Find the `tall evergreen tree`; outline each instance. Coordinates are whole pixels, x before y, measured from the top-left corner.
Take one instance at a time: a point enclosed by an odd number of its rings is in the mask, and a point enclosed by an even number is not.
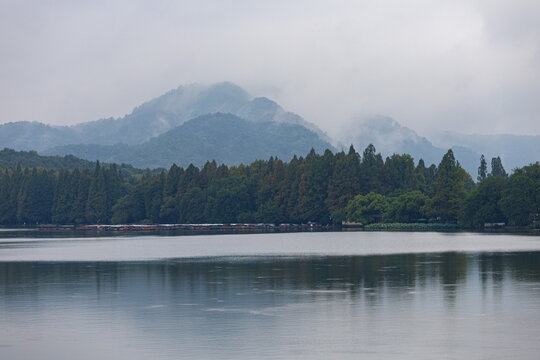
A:
[[[17,209],[17,218],[19,223],[34,224],[50,222],[51,218],[51,212],[54,188],[53,174],[43,170],[38,171],[35,167],[30,171],[24,171],[24,180],[19,191]]]
[[[327,197],[328,181],[332,173],[333,163],[333,155],[328,149],[323,156],[317,155],[313,148],[305,160],[304,169],[299,186],[298,210],[303,222],[313,221],[323,223],[328,223],[330,219],[330,215],[327,207],[325,201]]]
[[[360,156],[351,144],[347,155],[342,152],[335,155],[335,163],[331,177],[328,183],[327,197],[325,201],[330,213],[345,207],[350,200],[360,193]]]
[[[480,160],[480,165],[478,169],[478,174],[477,178],[478,182],[482,182],[487,176],[487,163],[483,154],[482,153]]]
[[[400,155],[394,154],[386,159],[384,166],[387,181],[387,185],[394,192],[400,193],[412,191],[418,189],[419,185],[418,178],[416,175],[413,158],[407,154]]]
[[[500,157],[493,157],[491,161],[491,171],[490,176],[499,176],[505,178],[509,177],[508,176],[502,164]]]
[[[90,170],[86,169],[80,171],[76,168],[72,173],[74,190],[76,188],[76,194],[74,202],[71,211],[70,217],[72,221],[79,224],[87,222],[86,217],[86,207],[88,199],[89,190],[92,179],[92,174]]]
[[[18,187],[18,183],[16,179],[17,176],[15,172],[11,173],[8,169],[5,169],[0,176],[0,224],[13,224],[17,223],[17,205]]]
[[[453,222],[457,220],[461,204],[466,194],[464,187],[467,174],[458,164],[451,149],[449,149],[438,166],[436,178],[434,183],[435,187],[435,194],[426,205],[425,211],[427,215],[441,220],[445,222]]]
[[[105,175],[103,169],[98,161],[96,165],[92,179],[89,187],[85,215],[86,219],[89,223],[100,224],[107,223],[109,219],[107,217],[107,206],[108,202]]]
[[[384,170],[384,163],[381,154],[376,152],[376,150],[373,144],[369,144],[364,151],[361,164],[360,182],[361,192],[362,194],[366,194],[370,192],[381,193],[381,194],[386,193]]]

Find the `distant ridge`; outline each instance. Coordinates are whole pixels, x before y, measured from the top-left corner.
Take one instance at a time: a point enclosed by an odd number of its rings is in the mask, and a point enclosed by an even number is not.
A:
[[[313,148],[316,152],[321,153],[328,149],[334,150],[333,146],[321,139],[313,132],[300,125],[267,121],[263,122],[252,122],[231,114],[216,113],[202,116],[190,120],[167,132],[138,145],[89,145],[85,144],[61,146],[48,150],[47,154],[61,155],[72,154],[94,160],[98,159],[109,162],[128,163],[141,168],[169,167],[173,163],[182,166],[187,166],[191,163],[197,166],[202,166],[207,160],[216,160],[219,164],[224,163],[228,165],[248,164],[256,160],[268,158],[272,156],[288,161],[295,155],[304,156]]]
[[[492,157],[500,156],[507,172],[540,160],[540,136],[492,135],[472,135],[444,132],[426,138],[388,117],[378,116],[358,120],[346,127],[341,128],[342,134],[332,140],[314,124],[307,121],[298,115],[285,110],[275,102],[265,97],[253,97],[242,88],[230,82],[223,82],[208,86],[197,84],[181,86],[138,106],[129,114],[117,119],[109,118],[67,126],[52,126],[36,122],[13,122],[0,125],[0,149],[5,147],[17,150],[33,150],[47,154],[73,154],[85,159],[107,161],[124,161],[141,167],[170,166],[169,160],[183,165],[194,161],[200,165],[206,160],[221,159],[228,165],[254,160],[254,154],[263,159],[278,155],[285,160],[293,154],[304,155],[311,149],[332,148],[330,144],[338,144],[338,148],[347,150],[351,143],[360,153],[369,144],[374,144],[377,150],[385,156],[408,153],[417,161],[422,158],[426,164],[437,164],[450,147],[461,164],[475,179],[481,153],[489,162]],[[233,133],[249,132],[251,138],[258,138],[259,142],[246,142],[246,138],[237,137],[234,141],[245,145],[241,150],[247,152],[243,157],[236,153],[226,156],[214,146],[220,142],[219,136],[208,137],[192,123],[185,127],[181,127],[194,119],[205,122],[206,116],[218,113],[232,115],[244,121],[230,120],[243,127],[232,131],[226,123],[215,123],[216,129],[204,128],[209,134],[220,128],[229,140],[235,137]],[[171,131],[178,137],[176,142],[169,136],[162,136]],[[296,140],[286,136],[287,131],[298,136]],[[261,136],[261,131],[269,131],[267,137]],[[166,142],[170,149],[158,142]],[[190,145],[184,148],[178,142]],[[239,149],[229,147],[233,153]],[[301,131],[293,125],[310,132]],[[201,160],[202,154],[209,157]],[[200,124],[201,129],[208,125]]]
[[[319,137],[328,140],[326,136],[318,127],[295,114],[286,111],[270,99],[264,98],[253,98],[244,90],[230,81],[207,86],[197,84],[181,86],[135,108],[130,114],[118,119],[109,118],[67,126],[51,126],[36,122],[14,122],[0,125],[0,147],[6,147],[18,150],[32,150],[41,151],[54,147],[73,144],[87,144],[112,145],[121,143],[131,145],[141,144],[146,141],[180,125],[189,120],[204,115],[219,112],[232,114],[252,122],[274,122],[301,125],[317,133]]]
[[[393,119],[383,116],[376,116],[366,119],[359,120],[343,132],[340,138],[344,148],[351,143],[358,149],[362,149],[370,143],[374,144],[377,150],[385,156],[389,156],[395,153],[401,154],[406,153],[411,155],[417,161],[422,158],[426,164],[437,164],[448,149],[452,149],[461,166],[474,178],[476,177],[481,154],[484,154],[489,164],[491,158],[501,156],[504,167],[508,171],[533,163],[540,159],[540,136],[492,135],[471,135],[443,132],[434,135],[429,138],[418,135],[415,131],[400,124]]]

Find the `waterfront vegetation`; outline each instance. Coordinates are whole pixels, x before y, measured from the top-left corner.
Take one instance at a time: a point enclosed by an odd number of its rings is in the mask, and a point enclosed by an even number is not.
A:
[[[503,223],[513,226],[537,226],[540,209],[540,166],[539,162],[515,170],[508,176],[499,157],[492,159],[490,173],[482,156],[476,181],[462,168],[450,149],[438,165],[426,166],[422,159],[416,163],[410,155],[393,155],[384,159],[370,144],[361,155],[351,146],[348,152],[332,153],[329,149],[321,155],[312,150],[306,157],[294,157],[289,163],[275,158],[256,161],[248,165],[228,166],[209,161],[201,169],[191,165],[184,169],[173,164],[167,171],[127,171],[116,165],[95,163],[93,168],[63,168],[61,162],[55,160],[55,168],[49,168],[33,153],[33,168],[12,164],[5,165],[0,174],[0,225],[38,224],[202,223],[302,223],[339,224],[344,221],[372,224],[365,228],[374,230],[413,229],[447,230],[456,228],[479,229],[486,223]]]
[[[365,226],[363,229],[367,231],[455,231],[459,229],[458,224],[434,223],[373,223]]]

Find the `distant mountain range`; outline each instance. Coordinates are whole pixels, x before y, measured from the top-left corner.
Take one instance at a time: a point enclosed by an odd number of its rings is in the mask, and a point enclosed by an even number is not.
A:
[[[379,116],[359,121],[346,131],[341,140],[344,147],[352,143],[358,149],[363,149],[371,142],[383,155],[388,156],[394,153],[408,153],[416,160],[423,159],[426,164],[438,164],[445,152],[451,148],[460,164],[475,180],[480,160],[480,156],[484,154],[489,166],[491,158],[500,156],[507,171],[533,163],[540,160],[540,136],[494,135],[469,135],[456,133],[442,132],[431,136],[431,141],[424,137],[420,136],[414,131],[401,125],[391,118]]]
[[[427,138],[420,136],[414,131],[401,125],[393,119],[381,116],[377,116],[369,119],[360,121],[350,128],[342,138],[343,144],[353,144],[359,150],[363,149],[371,143],[385,156],[389,156],[395,153],[400,154],[405,153],[409,154],[417,161],[422,158],[427,165],[434,164],[438,164],[449,148],[453,149],[455,156],[460,162],[461,166],[467,170],[475,180],[479,161],[480,155],[468,148],[461,146],[455,146],[451,145],[443,147],[434,146]]]
[[[440,147],[448,147],[449,144],[469,149],[477,154],[484,154],[487,160],[500,155],[506,170],[510,170],[539,161],[540,161],[540,136],[529,136],[505,134],[491,135],[466,134],[451,132],[441,132],[431,136],[431,138],[436,145]]]
[[[181,86],[135,108],[129,115],[116,119],[111,118],[82,123],[71,126],[51,126],[36,122],[16,122],[0,125],[0,146],[21,150],[32,150],[41,151],[61,145],[82,144],[112,145],[117,144],[133,145],[142,143],[199,116],[214,113],[229,113],[253,122],[271,122],[301,125],[318,134],[322,139],[329,140],[319,128],[295,114],[286,111],[274,102],[266,98],[253,98],[241,88],[231,83],[226,82],[208,86],[196,85]]]
[[[375,117],[357,122],[342,131],[344,135],[337,139],[331,139],[315,125],[296,114],[288,112],[272,100],[262,97],[251,97],[246,91],[234,84],[227,82],[209,86],[195,85],[181,86],[135,108],[129,115],[116,119],[111,118],[77,124],[72,126],[51,126],[36,122],[16,122],[0,125],[0,149],[5,147],[20,150],[35,150],[47,155],[63,155],[72,154],[84,159],[126,163],[139,167],[168,167],[174,162],[185,167],[190,163],[201,165],[208,160],[215,160],[230,165],[250,162],[256,159],[266,159],[273,155],[287,161],[294,155],[303,156],[313,148],[318,152],[328,149],[347,149],[351,143],[360,153],[371,142],[385,157],[395,153],[408,153],[418,160],[422,157],[426,164],[438,164],[448,148],[452,148],[461,165],[475,178],[480,156],[484,154],[489,163],[491,157],[500,156],[507,170],[540,160],[540,136],[488,135],[468,135],[453,133],[439,133],[429,139],[387,117]]]
[[[258,159],[267,159],[271,156],[289,161],[295,154],[300,155],[308,153],[312,147],[320,154],[327,148],[333,150],[332,145],[321,139],[313,132],[300,125],[268,121],[255,123],[231,114],[216,113],[200,116],[170,130],[139,145],[91,145],[85,144],[60,146],[44,152],[48,154],[63,155],[71,154],[86,159],[120,163],[128,163],[139,168],[154,167],[168,168],[173,163],[182,166],[187,166],[191,163],[201,167],[207,160],[215,160],[219,164],[248,164]]]

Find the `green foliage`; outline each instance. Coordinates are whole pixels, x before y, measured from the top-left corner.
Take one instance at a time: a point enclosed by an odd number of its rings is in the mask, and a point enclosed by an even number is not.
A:
[[[207,222],[222,223],[233,223],[237,221],[239,214],[252,211],[253,207],[246,182],[241,177],[229,177],[231,178],[219,179],[212,182],[207,191],[207,196],[206,205],[204,213],[204,217]]]
[[[413,158],[407,154],[399,155],[394,153],[392,156],[387,158],[384,166],[387,180],[387,185],[396,192],[404,192],[417,190],[419,187],[419,180],[416,174]]]
[[[43,170],[34,169],[31,170],[25,169],[23,180],[19,189],[17,208],[17,219],[18,223],[33,224],[37,224],[50,222],[51,216],[51,210],[50,205],[53,199],[54,189],[54,173]]]
[[[54,170],[16,167],[0,169],[0,225],[53,223],[60,224],[103,223],[223,223],[246,222],[281,223],[317,222],[338,224],[344,220],[366,223],[379,222],[414,223],[428,217],[453,224],[459,216],[459,224],[464,227],[481,227],[486,222],[506,222],[511,225],[526,226],[538,220],[540,209],[540,164],[534,164],[518,169],[507,179],[502,176],[489,176],[476,186],[449,151],[438,166],[427,167],[421,160],[415,169],[413,159],[407,155],[393,155],[384,162],[372,145],[367,147],[362,160],[351,145],[348,153],[341,152],[334,154],[328,150],[319,155],[314,149],[304,158],[296,156],[288,163],[272,157],[268,160],[259,160],[247,165],[228,167],[209,160],[201,169],[193,165],[183,168],[174,165],[166,172],[139,171],[136,177],[125,177],[120,166],[95,163],[94,169]]]
[[[6,148],[0,151],[0,168],[5,168],[14,170],[18,166],[25,168],[42,168],[50,170],[63,170],[86,169],[94,169],[96,165],[96,162],[81,159],[72,155],[58,156],[48,156],[40,155],[35,151],[17,151]],[[125,176],[141,174],[143,170],[137,169],[130,165],[123,164],[118,167],[121,173]]]
[[[364,230],[369,231],[454,231],[458,230],[458,226],[455,224],[428,223],[427,223],[376,223],[374,224],[370,224],[364,227]]]
[[[371,191],[378,193],[385,193],[386,187],[384,172],[384,163],[381,154],[376,152],[375,147],[371,144],[369,144],[364,151],[360,169],[360,185],[362,194],[366,194]]]
[[[488,176],[499,176],[505,178],[509,177],[508,176],[502,164],[500,157],[493,157],[491,161],[491,172]]]
[[[507,218],[503,213],[500,204],[501,195],[507,181],[501,177],[487,177],[465,198],[462,209],[459,216],[459,224],[464,227],[469,228],[482,228],[485,223],[494,223],[507,222]]]
[[[437,169],[437,174],[434,182],[435,192],[434,196],[428,201],[424,210],[427,216],[438,219],[444,222],[452,222],[457,221],[458,216],[462,202],[466,194],[464,186],[468,175],[459,165],[455,159],[451,148],[444,156]]]
[[[87,168],[93,168],[96,164],[90,161],[77,158],[73,155],[59,156],[41,156],[35,151],[17,151],[6,148],[0,151],[0,168],[6,168],[15,169],[18,164],[25,168],[36,168],[38,167],[57,170],[64,169]]]
[[[535,215],[540,212],[540,203],[538,200],[538,190],[540,183],[532,178],[522,174],[515,174],[509,178],[506,186],[502,191],[501,198],[499,202],[500,206],[510,225],[520,226],[524,226],[528,225],[532,222]]]
[[[386,196],[372,192],[371,192],[366,195],[358,195],[348,203],[345,209],[346,215],[346,220],[350,222],[355,222],[365,224],[372,223],[382,219],[383,213],[387,211],[388,203]]]
[[[205,211],[207,200],[207,195],[205,191],[197,187],[193,187],[195,188],[190,189],[187,193],[178,199],[179,203],[178,208],[179,213],[178,220],[179,223],[204,223],[208,222],[205,217]]]
[[[333,156],[329,150],[323,156],[317,155],[313,149],[305,160],[299,188],[298,210],[302,215],[301,222],[313,221],[323,223],[329,223],[329,213],[325,201],[327,197],[328,182],[332,174],[333,162]]]
[[[429,198],[418,190],[405,193],[390,201],[388,208],[383,217],[384,222],[408,223],[415,222],[425,217],[424,208],[429,199]]]
[[[348,155],[342,152],[335,154],[335,161],[332,174],[328,182],[327,196],[325,202],[328,209],[331,212],[344,208],[351,199],[356,195],[360,193],[360,156],[351,144]]]
[[[487,163],[483,154],[482,153],[480,160],[480,165],[478,169],[478,174],[477,178],[478,182],[482,182],[487,176]]]

